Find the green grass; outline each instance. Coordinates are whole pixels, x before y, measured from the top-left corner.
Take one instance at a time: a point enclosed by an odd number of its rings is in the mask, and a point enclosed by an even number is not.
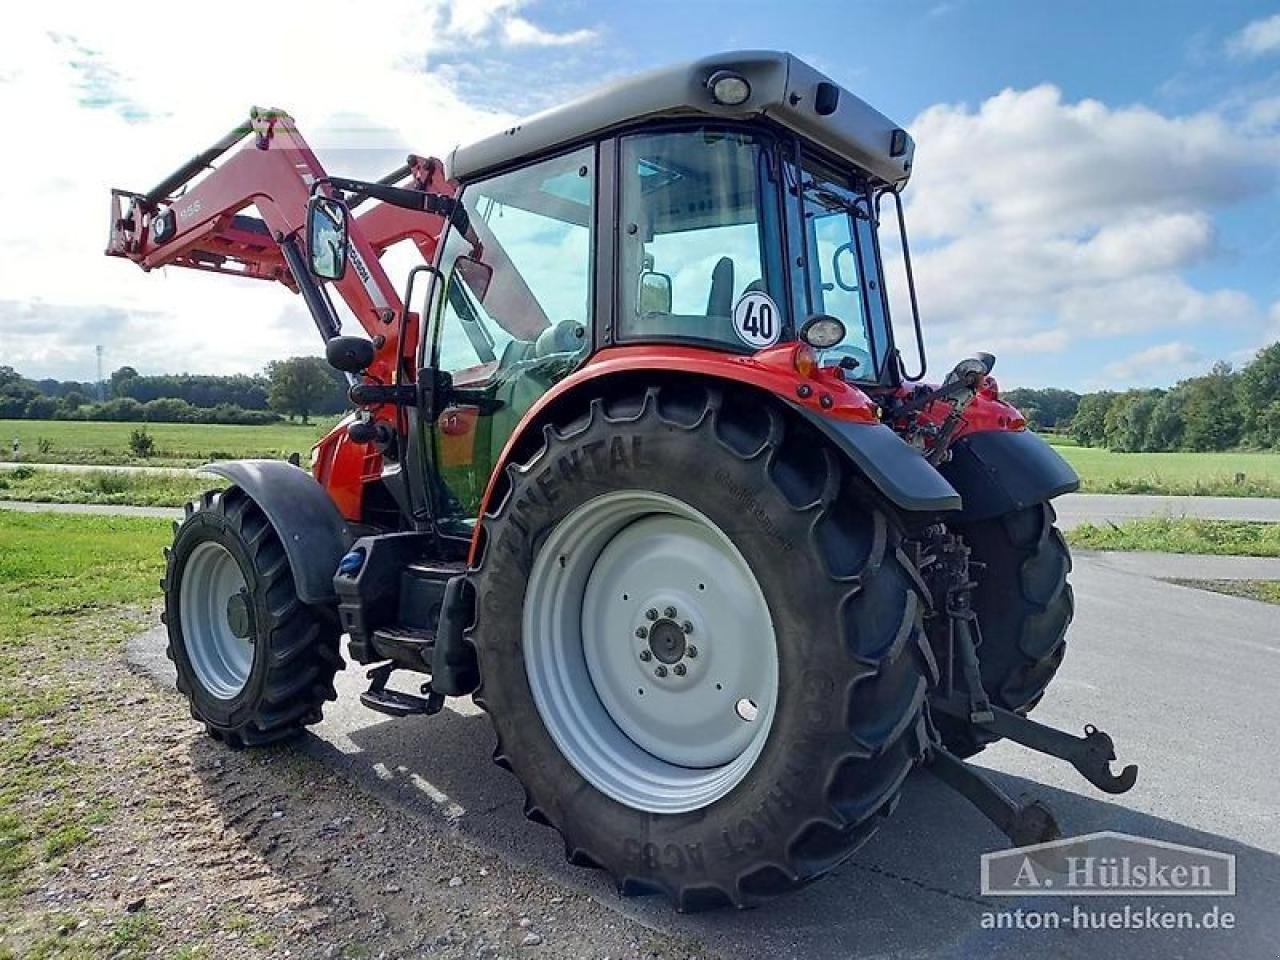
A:
[[[1068,532],[1067,537],[1073,546],[1088,549],[1272,557],[1280,557],[1280,524],[1188,518],[1149,518],[1116,525],[1083,524]]]
[[[337,422],[329,417],[306,426],[288,422],[262,426],[156,423],[148,424],[107,422],[0,420],[0,459],[12,460],[12,442],[15,437],[20,440],[21,460],[28,462],[99,464],[168,464],[193,466],[215,459],[260,458],[286,458],[292,453],[298,453],[305,464],[311,446]],[[145,460],[134,457],[129,449],[129,437],[133,431],[143,427],[155,440],[155,454]]]
[[[167,521],[131,518],[0,512],[0,669],[0,901],[19,894],[28,868],[41,859],[54,862],[92,839],[88,828],[111,813],[101,800],[78,807],[72,787],[80,778],[63,750],[68,741],[67,687],[57,679],[69,663],[108,648],[144,621],[137,605],[156,598],[163,565],[161,550],[171,537]]]
[[[1060,442],[1056,436],[1049,439],[1081,476],[1083,492],[1106,493],[1280,497],[1280,453],[1248,452],[1228,452],[1118,453],[1098,448],[1088,448]]]
[[[144,506],[179,507],[205,490],[218,486],[220,481],[210,477],[199,477],[187,474],[138,473],[98,470],[83,472],[58,471],[19,467],[14,469],[0,469],[0,500],[81,504],[122,504]]]

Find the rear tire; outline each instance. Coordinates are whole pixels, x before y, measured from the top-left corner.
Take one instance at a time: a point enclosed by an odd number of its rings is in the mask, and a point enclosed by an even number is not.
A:
[[[482,682],[475,699],[489,713],[498,736],[495,761],[515,774],[526,790],[525,814],[560,831],[571,863],[606,869],[624,893],[664,892],[680,910],[749,905],[812,881],[848,857],[895,807],[903,781],[928,747],[923,702],[936,672],[921,624],[923,605],[915,572],[890,518],[861,497],[842,460],[759,396],[689,383],[594,403],[574,422],[544,429],[545,445],[522,466],[508,468],[508,487],[484,520],[485,544],[471,581],[476,591],[476,621],[466,633],[477,652]],[[625,500],[675,503],[652,514],[661,524],[699,515],[740,557],[764,599],[763,623],[731,636],[716,628],[728,607],[715,596],[716,581],[689,573],[679,551],[672,553],[670,584],[658,563],[651,581],[629,594],[620,582],[611,597],[623,606],[619,627],[606,638],[623,669],[636,669],[635,688],[653,684],[662,646],[644,659],[635,623],[669,603],[700,625],[690,636],[706,644],[701,661],[721,663],[767,636],[776,656],[776,705],[756,756],[741,753],[721,767],[683,765],[663,758],[663,740],[645,729],[628,738],[594,680],[561,701],[577,709],[577,730],[547,704],[545,658],[568,660],[602,638],[577,633],[553,656],[536,644],[538,618],[572,595],[577,551],[591,551],[594,578],[610,548],[651,522],[634,518],[606,545],[564,539],[590,505]],[[618,755],[635,764],[635,782],[609,787],[579,748],[584,734],[610,736]],[[700,773],[726,771],[718,788],[706,789]],[[690,726],[686,746],[701,748],[705,736]],[[559,566],[570,585],[545,575]],[[612,556],[645,557],[644,548]],[[598,722],[618,727],[581,729]],[[726,710],[734,704],[725,683]]]
[[[1074,615],[1074,595],[1068,579],[1072,564],[1069,548],[1055,524],[1056,516],[1051,505],[1043,502],[988,521],[956,527],[972,550],[972,559],[986,565],[978,574],[973,603],[983,638],[977,651],[985,690],[992,704],[1025,716],[1037,705],[1062,662],[1066,647],[1065,636]],[[958,756],[971,756],[999,738],[945,716],[934,717],[945,746]]]
[[[193,717],[205,724],[208,734],[235,747],[260,745],[278,741],[321,719],[323,702],[337,698],[332,681],[341,664],[338,624],[298,600],[290,567],[279,536],[264,513],[242,489],[233,486],[224,491],[207,493],[186,507],[187,518],[175,528],[174,544],[166,553],[164,620],[169,638],[167,653],[176,666],[178,690],[188,697]]]

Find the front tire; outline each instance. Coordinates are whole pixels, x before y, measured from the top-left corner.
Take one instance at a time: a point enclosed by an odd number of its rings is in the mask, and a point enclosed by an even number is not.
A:
[[[186,519],[176,527],[173,545],[166,553],[164,620],[169,638],[167,653],[176,666],[178,690],[188,697],[193,717],[204,724],[210,735],[235,747],[260,745],[278,741],[321,719],[323,702],[337,698],[332,681],[341,664],[338,624],[298,600],[290,567],[279,536],[264,513],[242,489],[233,486],[224,491],[207,493],[186,507]]]
[[[473,579],[477,616],[467,635],[477,651],[482,682],[475,699],[489,712],[499,739],[494,760],[514,773],[526,788],[525,814],[560,831],[570,862],[606,869],[625,893],[663,892],[681,909],[748,905],[815,879],[848,857],[894,808],[904,779],[927,748],[924,700],[935,670],[924,635],[918,581],[892,520],[862,497],[845,465],[822,443],[758,397],[689,383],[592,403],[576,421],[544,431],[545,445],[523,465],[508,470],[509,487],[484,523],[486,542]],[[688,640],[695,639],[701,656],[687,657]]]

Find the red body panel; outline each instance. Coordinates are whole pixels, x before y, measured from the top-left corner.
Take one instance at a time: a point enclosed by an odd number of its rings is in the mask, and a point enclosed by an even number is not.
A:
[[[312,452],[312,473],[317,482],[326,489],[344,518],[356,522],[363,521],[363,495],[365,487],[381,478],[382,456],[373,445],[353,443],[347,434],[346,427],[356,419],[354,414],[346,417],[317,443]]]

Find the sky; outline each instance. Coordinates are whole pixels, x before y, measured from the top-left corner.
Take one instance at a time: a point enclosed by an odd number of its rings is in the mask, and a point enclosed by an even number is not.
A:
[[[220,1],[215,12],[158,2],[17,4],[0,35],[0,110],[10,128],[0,153],[0,362],[31,376],[92,380],[99,343],[107,372],[126,363],[143,372],[257,372],[271,359],[320,351],[319,339],[298,298],[277,285],[171,269],[147,276],[127,261],[104,257],[110,187],[144,189],[243,119],[251,105],[287,108],[331,172],[373,177],[393,167],[408,150],[437,155],[617,76],[726,49],[771,47],[796,53],[909,129],[917,142],[914,177],[904,196],[932,375],[974,350],[995,352],[1001,385],[1092,389],[1164,385],[1201,372],[1218,359],[1240,365],[1280,332],[1280,3],[1002,0],[795,0],[784,7],[758,0],[647,0],[642,4],[595,4],[580,0],[382,0],[377,4],[316,0],[306,4]],[[899,309],[900,342],[910,351],[909,322]]]

